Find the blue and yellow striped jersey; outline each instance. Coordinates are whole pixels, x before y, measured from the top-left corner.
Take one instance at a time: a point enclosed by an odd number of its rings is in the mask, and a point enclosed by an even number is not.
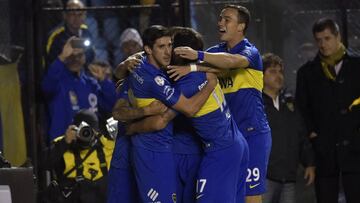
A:
[[[144,57],[141,64],[130,74],[128,78],[129,86],[129,97],[131,104],[135,107],[143,107],[148,105],[155,100],[158,100],[170,107],[174,105],[178,100],[181,94],[181,93],[174,88],[170,82],[166,73],[147,62],[147,58]],[[171,121],[165,128],[159,131],[151,132],[147,133],[143,133],[132,136],[132,141],[133,145],[137,147],[141,147],[153,151],[165,152],[169,152],[173,149],[171,149],[173,137],[173,124]]]
[[[236,126],[233,120],[230,112],[226,104],[225,100],[224,95],[219,85],[217,85],[212,93],[206,102],[197,114],[192,118],[191,117],[191,122],[197,133],[201,138],[205,148],[203,149],[206,151],[213,151],[227,147],[233,144],[235,137],[241,135]],[[192,96],[202,89],[207,83],[206,74],[201,72],[192,72],[181,79],[177,82],[176,86],[180,88],[182,93],[188,98]]]
[[[232,69],[223,74],[219,79],[221,87],[224,92],[226,100],[237,124],[241,132],[246,136],[260,132],[268,132],[270,129],[265,114],[262,100],[263,78],[263,70],[261,57],[256,47],[250,43],[246,38],[229,50],[227,48],[226,43],[221,43],[206,50],[209,52],[224,52],[234,54],[239,54],[246,57],[249,62],[249,67]]]

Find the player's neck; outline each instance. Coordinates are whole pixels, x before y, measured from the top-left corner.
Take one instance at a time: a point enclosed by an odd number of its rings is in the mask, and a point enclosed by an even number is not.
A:
[[[240,35],[240,36],[229,40],[226,42],[227,46],[228,49],[232,49],[234,47],[239,43],[246,37],[242,35]]]

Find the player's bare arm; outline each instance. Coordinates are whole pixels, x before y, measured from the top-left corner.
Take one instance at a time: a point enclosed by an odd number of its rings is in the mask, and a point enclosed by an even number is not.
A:
[[[162,129],[166,127],[169,122],[174,118],[175,118],[176,114],[172,109],[168,108],[164,113],[147,117],[138,121],[131,123],[126,126],[126,135],[130,135],[138,133],[143,133],[157,131]]]
[[[195,115],[205,103],[217,84],[217,78],[215,74],[211,73],[207,73],[207,83],[202,90],[198,92],[190,98],[187,98],[183,95],[181,95],[178,101],[175,105],[172,106],[172,108],[182,113],[188,117],[191,117]]]
[[[175,54],[180,56],[180,57],[192,60],[198,60],[198,59],[217,67],[220,69],[244,68],[246,68],[249,66],[249,62],[247,58],[239,54],[221,53],[213,53],[197,51],[189,47],[178,47],[173,50]]]
[[[115,119],[124,122],[128,122],[130,121],[148,116],[160,114],[164,113],[168,108],[163,104],[159,101],[154,101],[149,105],[142,108],[137,108],[131,107],[130,103],[125,99],[119,99],[116,103],[113,109],[112,114],[114,118]]]

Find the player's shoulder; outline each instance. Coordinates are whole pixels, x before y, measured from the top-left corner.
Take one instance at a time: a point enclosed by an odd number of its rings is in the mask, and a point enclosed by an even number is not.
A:
[[[211,47],[206,50],[208,52],[221,52],[226,50],[226,43],[224,42],[217,44]]]

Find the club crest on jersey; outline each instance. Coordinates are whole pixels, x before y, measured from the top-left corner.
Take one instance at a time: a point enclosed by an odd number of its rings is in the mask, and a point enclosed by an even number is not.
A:
[[[162,86],[164,85],[165,81],[164,82],[165,79],[164,78],[160,76],[156,76],[154,79],[157,85]]]
[[[76,93],[73,91],[69,91],[69,95],[71,106],[72,104],[72,108],[74,111],[78,111],[80,108],[78,104],[78,99]]]

